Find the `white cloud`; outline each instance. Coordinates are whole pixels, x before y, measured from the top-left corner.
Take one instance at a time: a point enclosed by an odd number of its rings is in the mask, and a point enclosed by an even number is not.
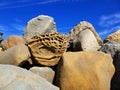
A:
[[[34,1],[35,2],[37,0],[18,0],[16,1],[10,1],[2,2],[1,1],[0,6],[4,6],[9,5],[16,4],[29,3],[33,2]]]
[[[11,26],[16,30],[20,31],[24,31],[25,26],[24,25],[16,24],[12,24]]]
[[[0,32],[8,32],[8,27],[4,25],[0,25]]]
[[[119,29],[120,29],[120,25],[107,29],[103,30],[100,31],[102,32],[98,32],[100,36],[103,36],[114,32]]]
[[[102,32],[98,32],[100,36],[108,34],[110,32],[107,30],[103,30]]]
[[[13,21],[14,21],[11,25],[10,23],[11,28],[12,28],[19,31],[24,31],[25,27],[24,23],[23,25],[24,21],[23,23],[22,19],[18,18],[14,18]]]
[[[114,25],[120,23],[120,13],[116,13],[114,14],[108,15],[104,15],[100,17],[100,20],[99,25],[103,27],[109,27]]]
[[[120,13],[113,13],[115,14],[106,15],[102,15],[100,18],[100,20],[98,24],[100,27],[98,28],[103,28],[105,29],[101,29],[100,32],[98,32],[100,36],[104,39],[105,39],[105,37],[113,33],[117,30],[120,29]]]
[[[57,2],[62,0],[46,0],[48,1],[43,1],[37,4],[47,4]]]
[[[0,6],[5,6],[7,4],[3,3],[0,3]]]
[[[64,1],[62,0],[48,0],[44,1],[34,0],[24,0],[26,1],[22,0],[23,1],[18,0],[20,1],[10,2],[5,2],[0,4],[0,9],[6,9],[15,8],[24,7],[36,5],[40,5],[41,3],[41,5],[45,4],[56,3],[54,2]]]
[[[1,24],[0,26],[0,30],[3,30],[3,26]]]
[[[0,32],[4,33],[3,34],[3,38],[5,39],[10,35],[12,31],[9,27],[4,25],[0,25]]]
[[[11,1],[7,2],[0,3],[0,10],[5,9],[15,8],[26,7],[36,5],[42,5],[54,3],[59,2],[73,2],[84,1],[82,0],[42,0],[44,1],[36,0],[17,0],[19,1],[9,2]]]
[[[1,25],[0,23],[0,32],[4,33],[3,34],[3,38],[5,39],[9,36],[14,35],[22,36],[22,35],[24,31],[23,27],[24,28],[22,25],[15,24],[8,26],[10,25]]]

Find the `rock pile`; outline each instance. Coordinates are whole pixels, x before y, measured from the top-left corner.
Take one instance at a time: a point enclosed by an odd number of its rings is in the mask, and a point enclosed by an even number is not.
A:
[[[36,17],[29,21],[24,32],[23,37],[15,36],[9,36],[6,40],[2,40],[0,50],[0,90],[105,90],[120,89],[120,72],[119,74],[120,68],[120,42],[119,31],[107,37],[105,41],[103,42],[97,33],[93,25],[86,21],[81,22],[74,27],[66,36],[56,31],[56,25],[53,18],[49,16],[42,15],[37,17]]]
[[[113,59],[113,63],[115,67],[115,73],[111,81],[111,89],[120,89],[120,84],[119,86],[120,82],[120,44],[119,39],[120,41],[120,34],[119,36],[120,30],[118,30],[118,31],[114,33],[107,37],[104,41],[105,42],[100,49],[100,51],[102,51],[111,55]]]
[[[7,65],[0,65],[0,90],[59,90],[59,88],[53,85],[47,81],[43,78],[29,71],[15,66]]]

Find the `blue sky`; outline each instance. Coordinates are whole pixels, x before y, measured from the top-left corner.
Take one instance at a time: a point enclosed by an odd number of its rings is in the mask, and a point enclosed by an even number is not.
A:
[[[3,32],[4,36],[3,34],[4,39],[11,35],[17,35],[22,36],[23,33],[26,25],[29,20],[39,15],[48,15],[53,17],[56,23],[57,29],[57,31],[63,33],[63,34],[67,34],[76,24],[82,21],[87,21],[91,23],[95,28],[98,33],[103,40],[107,35],[108,35],[119,29],[120,29],[120,0],[0,0],[0,32]]]

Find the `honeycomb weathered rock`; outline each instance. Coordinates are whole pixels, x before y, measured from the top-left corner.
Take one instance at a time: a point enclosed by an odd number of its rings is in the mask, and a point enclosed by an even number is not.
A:
[[[59,33],[55,32],[56,33],[42,34],[41,34],[37,36],[35,36],[31,38],[29,44],[28,42],[28,47],[29,47],[34,58],[34,61],[39,64],[47,66],[53,66],[57,64],[60,58],[65,51],[66,49],[66,37],[63,35]]]

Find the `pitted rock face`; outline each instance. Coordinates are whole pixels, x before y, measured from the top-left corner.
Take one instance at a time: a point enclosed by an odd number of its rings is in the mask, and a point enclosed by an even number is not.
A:
[[[79,23],[69,32],[69,34],[67,36],[67,40],[68,44],[67,42],[68,46],[68,48],[70,44],[74,42],[74,40],[76,40],[81,32],[81,31],[85,30],[89,29],[88,30],[92,31],[92,32],[95,36],[97,40],[97,43],[98,41],[99,45],[102,45],[102,41],[98,34],[97,33],[92,25],[93,24],[88,23],[90,22],[84,21]]]
[[[28,42],[28,47],[29,47],[34,58],[36,63],[47,66],[53,66],[57,64],[59,60],[62,55],[66,50],[66,37],[63,35],[59,33],[55,33],[57,32],[54,33],[44,34],[37,36],[35,36],[31,38],[29,44]]]

